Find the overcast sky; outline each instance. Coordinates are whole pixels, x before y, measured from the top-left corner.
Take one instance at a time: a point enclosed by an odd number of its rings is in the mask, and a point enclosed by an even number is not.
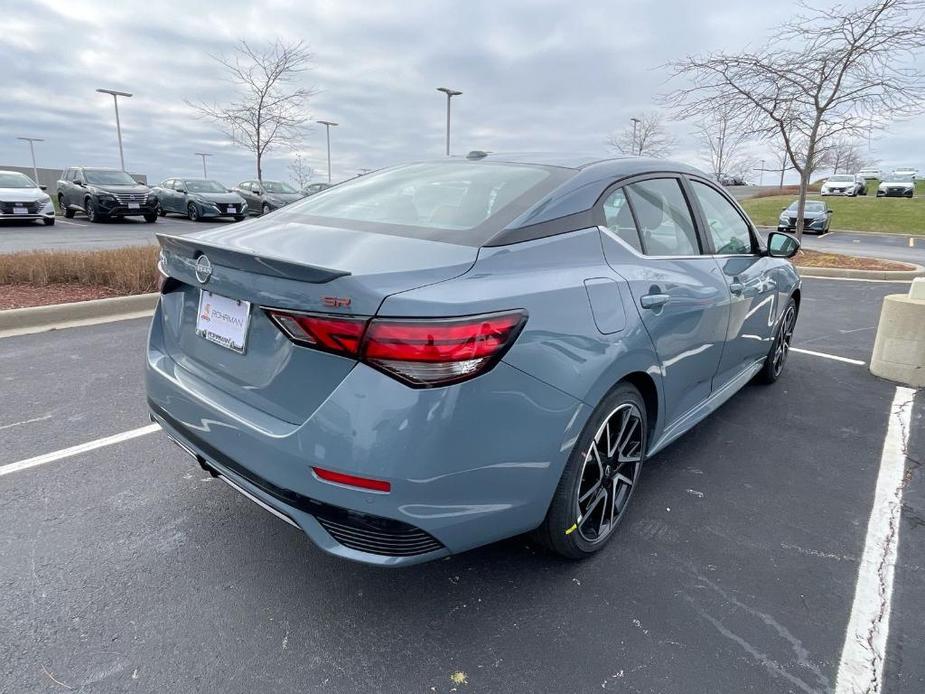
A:
[[[304,39],[314,54],[313,69],[304,76],[305,84],[319,90],[308,109],[312,118],[339,121],[332,138],[335,180],[401,161],[443,154],[446,98],[434,88],[445,85],[465,92],[453,101],[453,152],[477,149],[500,151],[574,151],[607,154],[606,140],[668,89],[661,64],[689,53],[736,48],[760,41],[769,29],[792,14],[796,2],[644,0],[633,2],[500,1],[422,2],[279,0],[206,2],[161,0],[155,3],[35,0],[5,5],[0,50],[0,165],[29,165],[28,146],[16,136],[45,137],[37,146],[38,165],[57,169],[76,164],[119,166],[112,98],[95,92],[98,86],[135,92],[120,104],[127,169],[157,181],[172,175],[201,175],[198,151],[210,151],[209,174],[229,185],[254,176],[253,156],[231,143],[209,123],[197,119],[183,99],[219,100],[233,88],[210,56],[244,38],[251,42]],[[872,142],[871,156],[887,167],[904,164],[925,168],[924,118],[900,124]],[[320,181],[325,177],[324,128],[314,125],[306,131],[302,149]],[[700,165],[705,164],[687,123],[670,124],[678,143],[673,158]],[[277,151],[264,162],[264,178],[289,179],[289,151]],[[762,145],[755,154],[772,158],[772,152]]]

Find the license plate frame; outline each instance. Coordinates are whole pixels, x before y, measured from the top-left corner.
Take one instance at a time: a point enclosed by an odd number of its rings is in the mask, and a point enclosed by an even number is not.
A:
[[[246,350],[252,306],[251,302],[224,296],[205,289],[200,290],[195,326],[195,334],[207,341],[239,354],[244,354]]]
[[[130,202],[126,204],[129,209],[140,209],[140,203],[136,202]]]
[[[14,206],[12,212],[13,210],[13,214],[22,214],[24,215],[29,213],[28,208],[24,206]]]

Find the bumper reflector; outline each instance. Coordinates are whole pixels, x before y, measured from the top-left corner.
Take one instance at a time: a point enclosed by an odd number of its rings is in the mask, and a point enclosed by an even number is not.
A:
[[[361,477],[332,471],[317,467],[313,467],[312,469],[317,477],[325,481],[336,483],[368,490],[386,493],[390,492],[391,486],[388,481],[379,480]]]

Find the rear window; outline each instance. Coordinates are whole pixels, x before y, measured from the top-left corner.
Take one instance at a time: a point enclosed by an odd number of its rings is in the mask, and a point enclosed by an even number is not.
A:
[[[325,224],[338,224],[346,227],[453,242],[482,243],[575,171],[553,167],[485,162],[457,162],[449,161],[409,164],[365,175],[326,190],[283,209],[279,218]]]

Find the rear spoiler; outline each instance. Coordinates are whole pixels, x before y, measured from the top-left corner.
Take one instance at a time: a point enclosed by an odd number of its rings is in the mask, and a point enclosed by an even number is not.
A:
[[[350,272],[305,264],[283,259],[258,255],[245,249],[238,250],[202,242],[198,239],[158,233],[156,237],[162,249],[180,258],[187,259],[192,266],[201,255],[206,255],[213,264],[232,268],[260,275],[289,279],[318,284],[329,282],[340,277],[349,276]]]

